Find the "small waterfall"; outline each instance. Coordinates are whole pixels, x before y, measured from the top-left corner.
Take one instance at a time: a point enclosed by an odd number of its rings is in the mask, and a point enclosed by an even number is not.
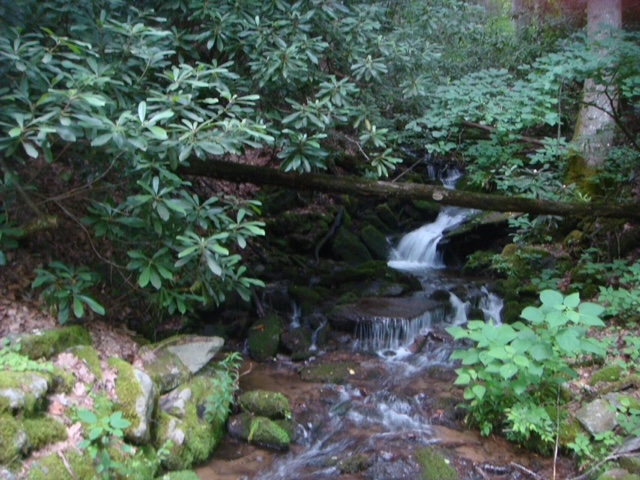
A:
[[[452,207],[447,207],[442,209],[434,222],[423,226],[405,235],[401,240],[396,248],[392,250],[388,264],[392,268],[400,270],[431,269],[441,269],[445,268],[441,252],[437,251],[437,246],[446,231],[463,223],[469,216],[469,210]]]
[[[450,320],[453,325],[461,325],[466,323],[468,319],[467,315],[468,311],[469,304],[468,302],[464,302],[457,296],[454,293],[450,292],[450,302],[452,306],[453,310]]]
[[[292,312],[290,316],[290,328],[293,329],[300,328],[301,308],[294,302],[292,302]]]
[[[313,331],[311,340],[311,344],[309,348],[309,351],[314,352],[317,350],[317,338],[319,333],[327,324],[327,320],[328,319],[324,318],[321,324]]]
[[[503,307],[504,303],[502,299],[496,295],[487,291],[484,287],[483,291],[487,294],[481,298],[480,307],[484,314],[486,321],[491,321],[495,324],[501,324],[501,311]]]

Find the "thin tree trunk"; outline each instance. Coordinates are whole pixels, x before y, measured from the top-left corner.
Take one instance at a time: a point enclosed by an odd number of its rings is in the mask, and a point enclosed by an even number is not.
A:
[[[621,218],[630,219],[640,219],[640,203],[614,204],[582,203],[568,203],[468,192],[429,185],[369,180],[351,176],[339,176],[324,174],[298,174],[284,173],[276,169],[217,160],[197,161],[192,166],[180,168],[179,174],[205,177],[241,183],[252,183],[258,185],[272,185],[291,189],[346,194],[358,196],[415,200],[427,200],[442,204],[488,211],[511,212],[564,216]]]
[[[617,93],[614,88],[609,85],[598,83],[591,79],[587,79],[584,85],[583,104],[578,117],[574,139],[588,167],[598,169],[604,167],[606,156],[613,142],[615,125],[614,116],[617,105]],[[587,28],[588,34],[592,39],[597,39],[607,35],[610,28],[621,28],[622,22],[621,15],[622,9],[621,0],[589,0],[587,7],[588,24]],[[599,53],[603,57],[607,55],[606,50]]]

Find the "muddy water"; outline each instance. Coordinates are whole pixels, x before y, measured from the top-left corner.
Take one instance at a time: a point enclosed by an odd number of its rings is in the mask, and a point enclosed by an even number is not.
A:
[[[360,479],[393,480],[422,478],[415,456],[417,450],[427,445],[438,445],[463,479],[519,479],[534,478],[523,469],[534,472],[542,478],[552,478],[552,460],[521,451],[499,437],[484,438],[463,427],[461,413],[455,406],[462,393],[451,385],[455,375],[451,367],[442,362],[438,366],[424,360],[425,355],[433,357],[433,348],[428,343],[422,352],[390,360],[382,356],[354,352],[347,348],[322,354],[310,363],[356,362],[357,366],[344,385],[309,383],[301,380],[299,372],[301,366],[282,359],[279,363],[267,364],[244,363],[241,390],[264,389],[281,391],[290,399],[294,419],[299,423],[299,429],[289,452],[276,452],[242,443],[226,437],[209,462],[195,471],[202,480],[281,480]],[[568,478],[572,467],[569,461],[559,461],[557,478]],[[350,466],[356,458],[361,461],[360,470]]]

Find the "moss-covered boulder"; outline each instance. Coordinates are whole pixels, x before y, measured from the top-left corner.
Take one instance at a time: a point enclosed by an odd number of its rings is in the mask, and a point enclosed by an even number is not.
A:
[[[163,446],[167,441],[171,441],[170,453],[163,462],[164,469],[172,470],[181,470],[190,468],[194,464],[207,460],[224,434],[224,423],[228,410],[229,404],[221,404],[217,406],[221,411],[207,413],[207,397],[217,394],[220,384],[210,377],[199,375],[186,384],[177,388],[175,394],[190,399],[185,402],[182,417],[177,417],[161,409],[157,417],[157,426],[154,443],[157,449]]]
[[[27,416],[33,415],[44,406],[44,401],[50,385],[50,375],[46,372],[17,372],[6,370],[0,372],[0,414],[4,413],[19,412]]]
[[[266,361],[274,358],[279,348],[282,325],[280,318],[273,314],[257,321],[249,330],[247,346],[250,356],[257,361]]]
[[[304,315],[312,314],[321,302],[322,301],[322,297],[319,291],[313,288],[299,285],[289,285],[288,290],[289,295],[293,301],[294,300],[296,304],[300,306],[301,314]]]
[[[425,447],[417,451],[416,455],[416,459],[421,468],[421,478],[424,480],[432,480],[436,479],[441,480],[458,480],[458,475],[455,469],[450,465],[450,461],[441,454],[436,448],[430,447]]]
[[[313,331],[306,327],[300,327],[284,331],[281,336],[281,342],[283,346],[291,355],[291,359],[294,361],[299,361],[307,359],[315,353],[311,351]]]
[[[110,358],[108,362],[110,366],[116,369],[117,373],[115,388],[117,396],[116,409],[122,411],[124,416],[131,424],[125,431],[125,438],[129,441],[136,443],[145,443],[149,441],[151,432],[151,423],[157,404],[158,393],[155,385],[147,373],[134,367],[125,361],[117,358]]]
[[[372,225],[365,225],[360,232],[360,236],[362,241],[369,250],[373,257],[374,258],[380,260],[386,260],[388,257],[389,249],[389,245],[385,236],[382,232]]]
[[[91,337],[87,329],[79,325],[74,325],[68,327],[46,330],[40,333],[23,335],[16,337],[13,341],[14,343],[19,342],[21,346],[20,353],[34,360],[42,358],[49,358],[70,348],[77,345],[92,345]]]
[[[241,394],[238,399],[238,404],[243,411],[254,415],[267,417],[271,419],[286,418],[290,417],[291,413],[290,405],[288,400],[282,393],[278,392],[263,390],[253,390]]]
[[[235,438],[268,448],[279,450],[287,450],[291,441],[289,433],[278,424],[267,417],[259,416],[255,416],[248,413],[241,413],[230,418],[228,422],[228,428],[229,434]]]
[[[603,368],[592,373],[589,381],[589,385],[594,386],[602,382],[613,382],[617,381],[621,378],[622,372],[622,368],[618,365],[611,365]]]
[[[333,254],[339,259],[351,264],[357,264],[369,261],[373,259],[367,247],[362,243],[358,237],[343,226],[337,232],[333,240],[332,247]]]
[[[393,211],[388,204],[384,203],[385,204],[379,204],[375,209],[376,214],[380,220],[388,229],[393,230],[397,229],[399,222],[397,215]]]
[[[12,416],[7,414],[0,414],[0,464],[7,465],[18,460],[29,451],[29,444],[28,437],[21,422]]]

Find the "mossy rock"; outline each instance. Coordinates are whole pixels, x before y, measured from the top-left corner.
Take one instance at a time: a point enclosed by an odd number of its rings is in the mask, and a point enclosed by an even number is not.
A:
[[[228,422],[228,430],[230,435],[235,438],[268,448],[279,450],[284,450],[288,449],[291,439],[289,433],[277,423],[266,417],[256,416],[244,412],[230,418]]]
[[[19,412],[26,416],[32,416],[43,408],[46,395],[50,387],[50,375],[46,372],[17,372],[6,370],[0,372],[0,414],[4,413]]]
[[[100,359],[97,351],[92,345],[76,345],[68,350],[74,355],[85,362],[90,371],[98,380],[102,380],[102,368],[100,364]]]
[[[29,449],[29,441],[23,425],[20,421],[8,414],[0,414],[0,465],[9,465],[19,460],[22,456],[27,454]]]
[[[312,343],[312,337],[313,333],[310,328],[302,327],[290,329],[282,333],[281,340],[283,347],[291,353],[291,359],[294,361],[301,361],[309,358],[315,353],[310,350]]]
[[[124,416],[131,424],[124,432],[126,440],[136,443],[144,443],[149,441],[151,433],[151,423],[153,415],[157,408],[157,390],[152,380],[145,372],[134,367],[125,361],[117,358],[109,358],[108,365],[116,369],[117,373],[115,384],[115,390],[118,398],[114,408],[122,411]]]
[[[24,419],[23,423],[24,429],[27,435],[31,448],[37,450],[47,445],[68,439],[67,438],[67,427],[59,421],[55,419],[47,417]]]
[[[377,215],[381,222],[386,225],[388,229],[392,230],[396,230],[398,228],[399,222],[397,215],[393,212],[386,202],[385,204],[380,204],[374,209]]]
[[[343,226],[344,227],[339,228],[333,240],[332,248],[335,257],[350,264],[358,264],[372,260],[372,256],[366,246],[360,241],[358,237]]]
[[[300,306],[301,312],[304,316],[313,313],[322,300],[322,296],[316,289],[309,287],[298,285],[289,285],[288,292],[291,298]]]
[[[319,383],[345,384],[357,369],[359,368],[359,364],[355,362],[342,362],[338,363],[328,363],[317,365],[311,365],[303,368],[300,372],[301,378],[303,381]]]
[[[624,456],[618,459],[619,465],[630,473],[635,474],[640,474],[640,457],[624,457]]]
[[[169,455],[163,462],[162,466],[168,470],[183,470],[208,459],[224,435],[224,427],[229,405],[225,404],[219,406],[222,412],[211,412],[211,417],[206,415],[207,403],[206,399],[211,395],[215,395],[219,388],[219,383],[210,377],[198,375],[188,383],[179,387],[177,394],[186,389],[190,390],[189,400],[185,406],[183,418],[177,418],[161,410],[157,416],[157,426],[153,444],[157,448],[162,447],[168,440],[172,442]]]
[[[291,416],[291,409],[288,399],[282,393],[278,392],[262,390],[254,390],[245,392],[238,397],[238,404],[243,411],[249,413],[259,416],[263,416],[271,419],[288,418]]]
[[[156,480],[200,480],[200,478],[194,471],[190,470],[182,470],[178,471],[170,472],[165,474],[160,477],[156,477]]]
[[[360,232],[360,236],[365,246],[367,247],[374,258],[380,260],[385,260],[388,258],[389,250],[389,245],[385,236],[382,232],[372,225],[365,225]]]
[[[93,461],[89,458],[88,454],[82,454],[73,448],[64,451],[64,458],[67,464],[58,453],[53,453],[34,462],[31,467],[27,476],[27,480],[41,480],[64,479],[70,478],[69,469],[74,473],[76,480],[93,480],[99,477],[93,465]]]
[[[456,471],[437,449],[430,447],[425,447],[420,449],[416,453],[416,459],[421,468],[421,478],[425,480],[458,480],[458,475]]]
[[[618,365],[610,365],[592,373],[589,381],[589,385],[594,386],[602,382],[613,382],[617,381],[621,378],[622,372],[622,368]]]
[[[262,362],[270,360],[274,358],[279,348],[282,323],[278,316],[272,314],[256,322],[249,330],[247,346],[250,355],[254,360]]]
[[[72,326],[49,330],[46,330],[38,334],[30,334],[17,337],[14,341],[19,341],[21,346],[20,353],[34,360],[45,358],[49,358],[70,348],[79,345],[92,345],[91,337],[87,329],[79,325]]]
[[[596,480],[640,480],[640,475],[635,474],[631,473],[626,470],[622,468],[611,469],[606,471],[599,476]]]
[[[369,456],[361,454],[351,454],[338,461],[336,466],[341,474],[356,474],[364,471],[368,469],[373,463],[372,459]]]

